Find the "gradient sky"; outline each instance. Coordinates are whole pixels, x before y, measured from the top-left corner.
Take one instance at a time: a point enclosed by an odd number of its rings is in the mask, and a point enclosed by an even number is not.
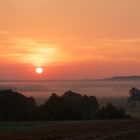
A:
[[[140,15],[139,17],[140,9],[140,0],[0,0],[0,74],[1,79],[76,79],[95,78],[99,78],[117,75],[140,75]],[[39,76],[35,72],[35,67],[41,66],[45,69],[45,73]]]

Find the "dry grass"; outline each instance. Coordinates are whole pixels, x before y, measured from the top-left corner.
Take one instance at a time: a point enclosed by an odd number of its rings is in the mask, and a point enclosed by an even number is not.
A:
[[[1,130],[0,133],[0,140],[139,140],[140,138],[140,121],[136,120],[129,120],[131,121],[125,120],[116,120],[112,121],[98,121],[78,122],[64,122],[56,123],[54,122],[50,123],[44,122],[45,125],[42,127],[36,125],[34,128],[23,129],[17,130]]]

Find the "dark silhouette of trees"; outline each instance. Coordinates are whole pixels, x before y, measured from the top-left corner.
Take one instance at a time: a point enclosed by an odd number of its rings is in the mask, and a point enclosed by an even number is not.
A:
[[[0,91],[0,120],[5,120],[3,121],[9,120],[13,121],[14,120],[29,120],[33,119],[34,120],[38,113],[38,110],[36,106],[35,100],[32,98],[28,98],[23,95],[16,92],[11,91],[13,90],[7,89],[9,90],[4,90]]]
[[[49,118],[49,119],[54,120],[79,120],[90,119],[94,119],[97,111],[99,109],[99,105],[97,99],[93,96],[90,97],[86,96],[82,96],[79,94],[71,91],[67,91],[60,97],[59,98],[56,94],[52,94],[50,97],[42,107],[42,108],[46,114]]]
[[[97,117],[97,118],[102,119],[123,119],[130,118],[130,117],[128,114],[127,116],[125,110],[121,108],[122,109],[118,109],[110,103],[109,103],[105,106],[107,107],[102,107],[99,111]]]
[[[96,98],[97,97],[91,96],[81,95],[77,93],[70,91],[65,92],[62,96],[58,96],[57,94],[53,93],[45,103],[41,106],[37,106],[35,101],[34,98],[30,97],[28,98],[21,94],[8,89],[9,90],[1,90],[0,93],[0,121],[20,121],[47,120],[55,121],[56,120],[90,120],[99,118],[100,119],[111,119],[126,118],[126,114],[124,110],[122,109],[118,109],[113,106],[109,103],[107,106],[100,109],[99,104]]]
[[[130,95],[127,100],[128,104],[133,107],[135,107],[137,102],[140,102],[140,89],[133,87],[129,90],[129,95]]]
[[[61,113],[63,109],[63,102],[61,98],[54,93],[53,93],[45,103],[45,104],[41,106],[42,111],[43,110],[45,117],[46,118],[50,120],[56,120],[60,118]]]
[[[97,97],[92,96],[88,97],[89,96],[84,95],[82,100],[83,104],[82,102],[83,110],[82,108],[83,112],[82,110],[84,118],[85,119],[91,119],[95,118],[96,115],[99,109],[99,104],[96,98]]]

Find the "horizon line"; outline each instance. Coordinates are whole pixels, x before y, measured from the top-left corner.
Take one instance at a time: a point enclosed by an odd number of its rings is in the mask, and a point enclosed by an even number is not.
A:
[[[83,79],[85,78],[81,79],[33,79],[35,80],[29,79],[0,79],[0,82],[26,82],[24,81],[31,82],[38,82],[53,81],[96,81],[103,80],[107,80],[115,78],[119,78],[132,77],[140,77],[139,75],[129,75],[125,76],[126,75],[122,76],[114,76],[99,78],[94,78],[96,79],[92,78],[87,78]]]

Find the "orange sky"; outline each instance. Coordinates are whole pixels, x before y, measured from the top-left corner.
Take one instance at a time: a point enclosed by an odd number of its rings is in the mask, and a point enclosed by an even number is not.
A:
[[[140,75],[140,16],[139,17],[140,9],[140,0],[60,0],[0,0],[0,65],[1,63],[0,75],[1,79],[68,79],[76,79],[95,78],[99,78],[117,75]],[[36,75],[34,68],[37,66],[41,66],[45,69],[45,73],[41,76]]]

